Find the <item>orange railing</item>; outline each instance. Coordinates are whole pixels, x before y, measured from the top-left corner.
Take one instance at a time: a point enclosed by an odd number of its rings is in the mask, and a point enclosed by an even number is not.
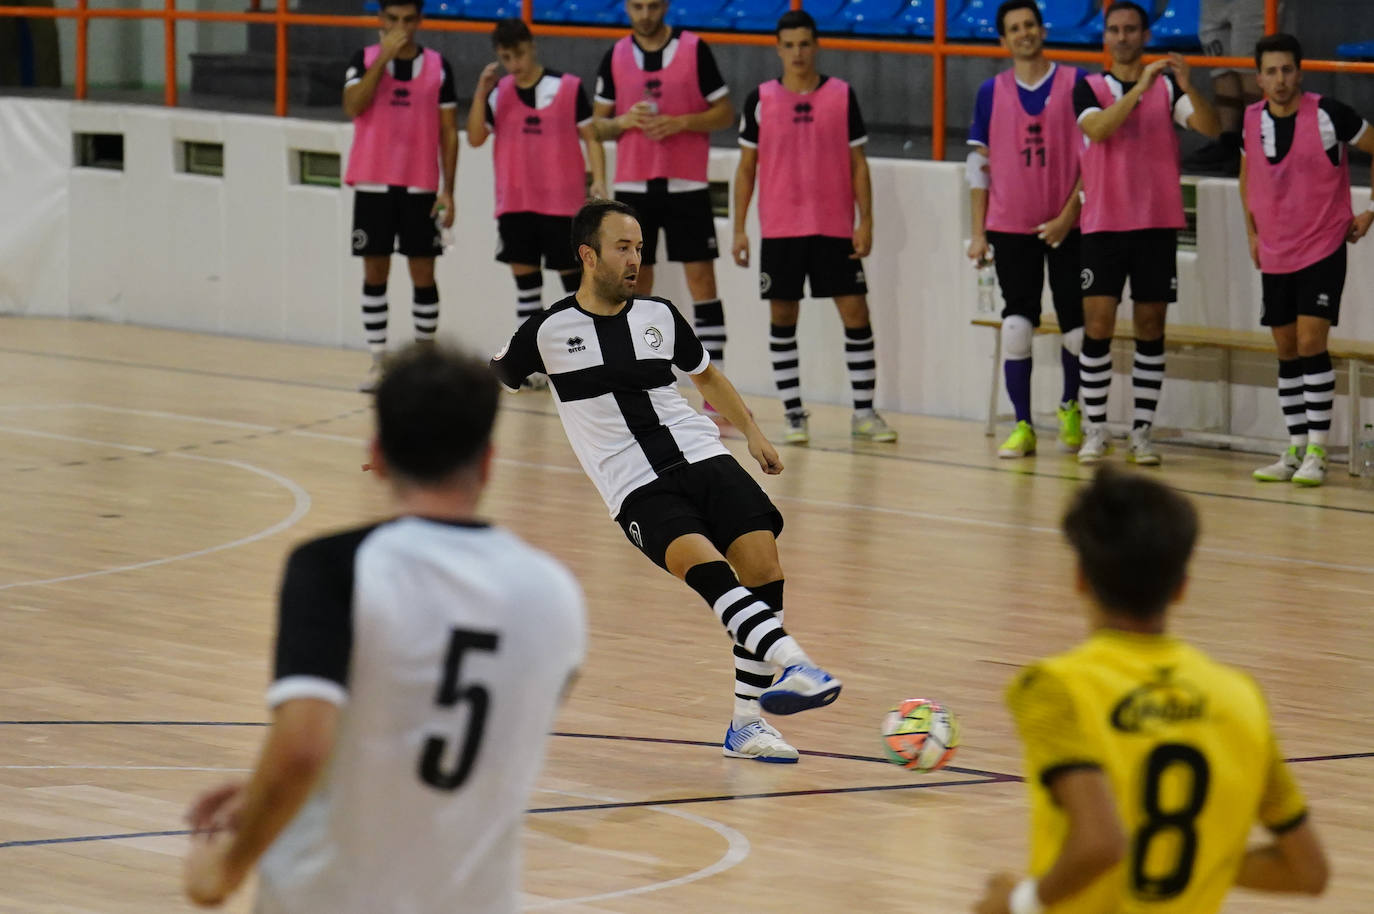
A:
[[[177,105],[175,23],[182,20],[275,25],[276,36],[275,111],[279,117],[287,114],[288,29],[293,26],[376,28],[375,17],[290,13],[284,0],[278,0],[275,11],[223,12],[179,10],[175,0],[166,0],[164,9],[91,9],[88,0],[75,0],[75,8],[14,7],[0,5],[0,16],[76,20],[75,98],[86,99],[88,87],[88,24],[91,19],[163,19],[165,40],[165,105]],[[946,122],[946,60],[951,57],[1004,57],[1006,52],[997,45],[948,43],[946,34],[947,0],[935,0],[935,34],[933,40],[882,40],[825,36],[826,48],[871,53],[898,53],[930,56],[932,63],[932,157],[939,161],[945,158]],[[532,21],[532,0],[523,0],[522,13],[536,35],[616,39],[626,34],[624,28],[540,24]],[[1305,70],[1374,75],[1374,63],[1330,60],[1304,60]],[[771,46],[776,41],[771,35],[703,31],[698,34],[716,44]],[[424,29],[437,32],[490,32],[490,22],[427,19]],[[1071,62],[1102,63],[1101,50],[1052,48],[1046,52],[1051,59]],[[1252,68],[1250,57],[1211,57],[1196,55],[1186,57],[1192,65]],[[1267,31],[1277,30],[1278,0],[1265,0]],[[791,0],[793,8],[801,8],[804,0]]]

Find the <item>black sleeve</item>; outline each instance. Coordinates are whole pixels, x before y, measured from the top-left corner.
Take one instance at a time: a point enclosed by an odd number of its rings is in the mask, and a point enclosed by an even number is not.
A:
[[[707,43],[699,40],[698,45],[698,58],[697,65],[699,86],[702,96],[709,100],[722,89],[726,88],[726,84],[711,50]]]
[[[604,102],[614,102],[616,97],[612,66],[612,60],[613,48],[605,53],[598,70],[595,91],[596,100]]]
[[[361,79],[365,73],[367,68],[365,62],[364,53],[364,49],[359,49],[351,58],[345,74],[345,87],[350,83]]]
[[[702,369],[706,358],[706,353],[692,326],[671,302],[662,300],[673,314],[675,343],[672,362],[675,366],[685,372],[692,373]]]
[[[490,366],[500,382],[509,389],[518,390],[525,379],[534,373],[545,371],[541,356],[538,350],[538,330],[544,320],[537,315],[524,321],[504,348],[491,359]]]
[[[1074,86],[1073,99],[1076,117],[1081,118],[1086,111],[1093,109],[1101,109],[1101,104],[1093,88],[1086,78],[1080,78]]]
[[[866,127],[856,95],[851,85],[849,89],[848,105],[849,109],[849,127],[848,138],[850,145],[858,145],[858,143],[867,139]]]
[[[289,557],[283,577],[279,600],[279,615],[273,681],[295,676],[308,676],[327,680],[347,689],[353,629],[354,560],[359,544],[375,527],[369,527],[321,538],[301,545]]]
[[[757,147],[759,139],[759,126],[757,116],[757,111],[760,99],[759,90],[756,88],[750,92],[745,101],[741,117],[739,140],[740,144],[749,147]]]
[[[442,71],[442,78],[439,99],[440,107],[457,106],[457,99],[453,71],[447,59],[441,57]]]
[[[492,106],[492,101],[497,90],[494,87],[489,93],[485,102],[484,123],[489,131],[494,132],[495,126],[494,110]]]
[[[580,126],[586,123],[593,118],[593,108],[588,96],[585,85],[579,83],[578,92],[576,102],[575,119],[575,123]]]
[[[1363,117],[1352,108],[1342,102],[1326,96],[1322,96],[1319,101],[1320,108],[1326,112],[1332,123],[1338,140],[1343,143],[1351,143],[1359,136],[1366,123]]]
[[[1166,82],[1169,88],[1170,96],[1170,108],[1171,118],[1174,114],[1174,110],[1181,99],[1186,97],[1187,93],[1180,88],[1176,81],[1170,73],[1166,72],[1160,75]]]

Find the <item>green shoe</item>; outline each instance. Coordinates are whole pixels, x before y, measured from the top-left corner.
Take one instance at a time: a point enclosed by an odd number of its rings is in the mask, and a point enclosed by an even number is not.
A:
[[[1297,445],[1291,445],[1275,463],[1266,466],[1255,470],[1252,475],[1255,480],[1263,482],[1286,482],[1291,480],[1302,465],[1304,454],[1299,452]]]
[[[999,448],[998,454],[999,458],[1017,458],[1036,454],[1036,434],[1032,426],[1024,421],[1019,421],[1012,433],[1002,444]]]
[[[1292,477],[1292,482],[1301,486],[1313,487],[1322,485],[1325,479],[1327,464],[1327,454],[1325,448],[1319,445],[1309,443],[1306,449],[1302,464]]]
[[[1072,401],[1059,407],[1056,411],[1059,423],[1058,441],[1062,449],[1068,452],[1077,452],[1081,446],[1083,440],[1081,411],[1077,401]]]

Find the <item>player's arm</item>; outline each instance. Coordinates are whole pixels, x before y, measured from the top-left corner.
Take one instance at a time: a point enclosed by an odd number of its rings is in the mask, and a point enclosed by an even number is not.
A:
[[[1103,142],[1111,137],[1121,126],[1135,109],[1145,92],[1152,87],[1155,80],[1169,65],[1169,59],[1163,59],[1154,62],[1145,67],[1139,80],[1134,87],[1106,108],[1099,107],[1090,84],[1083,79],[1075,87],[1075,103],[1080,112],[1078,122],[1083,133],[1093,142]],[[1080,100],[1092,99],[1091,104],[1083,104]]]
[[[1038,226],[1038,237],[1053,248],[1057,248],[1074,228],[1077,224],[1081,210],[1081,202],[1082,180],[1080,176],[1059,214],[1053,219]]]
[[[707,133],[727,128],[734,122],[735,112],[731,98],[726,93],[712,101],[709,108],[703,112],[674,115],[657,115],[649,116],[643,126],[644,133],[651,139],[658,141],[682,132],[694,132]]]
[[[988,251],[988,243],[985,225],[989,199],[990,175],[989,150],[985,145],[975,145],[969,153],[966,163],[966,177],[970,190],[971,233],[968,256],[975,261],[980,261],[986,258]]]
[[[522,323],[510,340],[490,361],[489,366],[503,386],[512,391],[518,391],[525,379],[534,373],[545,371],[537,343],[538,328],[541,323],[537,316]]]
[[[1243,153],[1241,157],[1238,184],[1248,241],[1248,245],[1252,261],[1256,269],[1260,269],[1258,232],[1257,225],[1248,204],[1248,168],[1247,157]]]
[[[343,95],[343,108],[348,117],[355,118],[361,115],[372,103],[377,87],[386,68],[407,41],[404,30],[399,26],[381,35],[378,54],[371,66],[367,67],[359,80],[346,82]]]
[[[606,198],[608,195],[606,179],[606,163],[604,147],[597,134],[594,121],[579,127],[578,132],[584,143],[588,167],[591,176],[590,197],[596,199]]]
[[[853,242],[854,252],[850,259],[861,259],[871,253],[873,237],[872,184],[870,171],[863,145],[850,145],[850,165],[858,218],[858,222],[853,233]]]
[[[243,788],[237,809],[229,829],[195,833],[185,867],[185,886],[188,897],[198,905],[218,905],[241,884],[258,860],[303,806],[333,750],[339,714],[336,704],[317,698],[301,698],[287,701],[278,706],[261,756],[247,785]]]
[[[470,146],[476,148],[484,144],[490,134],[488,115],[491,93],[499,80],[498,63],[493,62],[486,65],[480,74],[469,109],[466,124],[467,141]]]
[[[741,120],[739,137],[740,153],[732,190],[732,212],[734,228],[732,255],[738,266],[748,267],[750,258],[750,244],[746,229],[747,215],[755,188],[758,162],[758,137],[759,127],[757,117],[758,94],[756,90],[747,97]]]
[[[749,451],[766,474],[775,475],[782,472],[783,464],[775,448],[759,428],[752,414],[733,385],[723,373],[713,365],[708,365],[704,371],[689,376],[703,397],[708,402],[746,437]]]
[[[1280,752],[1277,741],[1271,736],[1269,741],[1267,773],[1259,810],[1259,820],[1275,835],[1272,843],[1248,851],[1242,861],[1237,877],[1237,884],[1253,889],[1275,892],[1319,894],[1324,891],[1328,878],[1328,864],[1315,830],[1308,817],[1305,800]]]
[[[1354,243],[1366,235],[1374,223],[1374,188],[1371,188],[1371,200],[1367,209],[1354,217],[1348,236],[1348,241]],[[1374,155],[1374,128],[1366,121],[1351,145],[1368,154]]]
[[[1180,53],[1171,53],[1167,59],[1168,65],[1173,74],[1175,83],[1184,93],[1191,104],[1192,112],[1186,120],[1186,127],[1212,139],[1219,137],[1222,131],[1220,120],[1213,106],[1207,99],[1191,82],[1191,67]]]
[[[454,223],[456,215],[454,199],[454,192],[459,152],[459,136],[456,106],[440,108],[439,115],[440,123],[441,161],[443,184],[437,194],[433,215],[437,214],[440,206],[444,207],[444,227],[451,227]]]
[[[598,138],[604,141],[615,141],[626,132],[633,129],[643,129],[649,115],[643,106],[635,104],[629,107],[627,111],[620,115],[615,114],[616,105],[615,88],[612,65],[612,51],[608,51],[604,56],[599,67],[594,102],[594,124]]]

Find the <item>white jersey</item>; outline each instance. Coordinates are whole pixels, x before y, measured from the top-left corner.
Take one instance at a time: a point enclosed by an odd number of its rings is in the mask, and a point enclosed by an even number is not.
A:
[[[659,298],[631,298],[615,316],[596,315],[579,308],[573,295],[525,321],[491,365],[505,386],[516,390],[528,375],[541,371],[549,376],[559,414],[573,450],[614,517],[629,494],[673,468],[727,453],[714,422],[694,410],[677,388],[672,366],[694,375],[707,370],[710,360],[692,328],[669,301]]]
[[[413,517],[306,542],[291,555],[282,585],[275,679],[267,694],[271,707],[298,698],[324,699],[342,706],[334,753],[311,797],[259,862],[258,914],[460,914],[514,914],[519,908],[522,822],[563,690],[585,656],[585,607],[579,587],[564,567],[502,529]]]

